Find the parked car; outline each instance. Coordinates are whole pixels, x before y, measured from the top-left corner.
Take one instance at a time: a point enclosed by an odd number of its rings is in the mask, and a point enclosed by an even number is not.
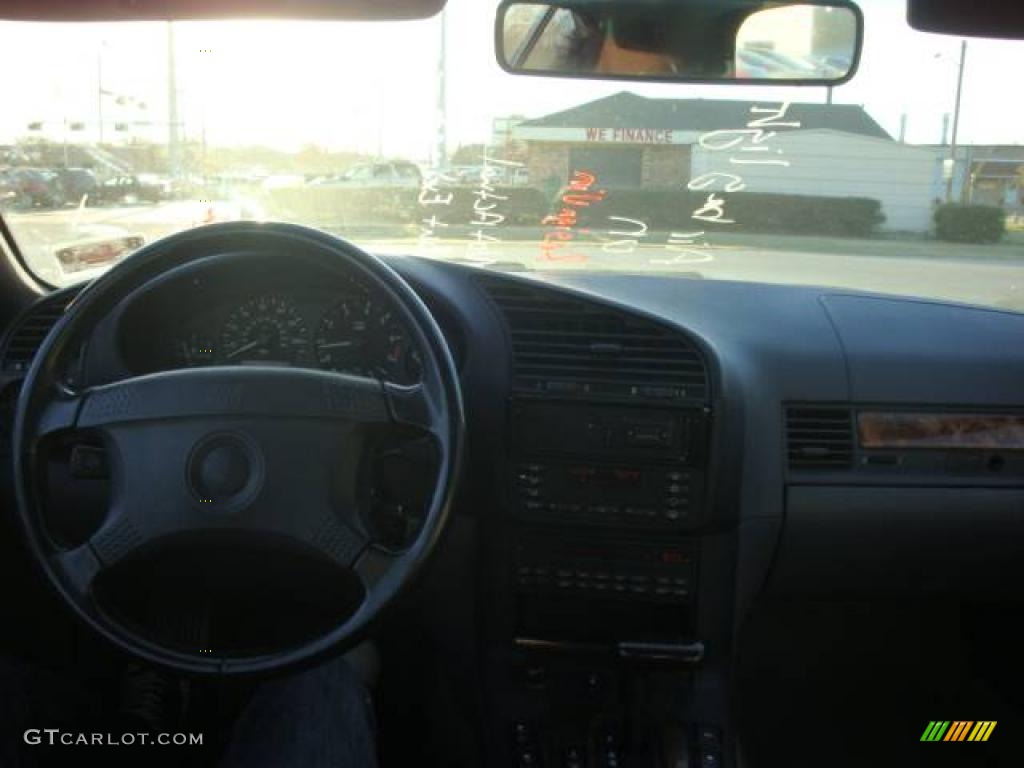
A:
[[[409,187],[418,188],[422,182],[422,173],[416,164],[405,161],[389,161],[359,164],[339,175],[321,177],[310,183],[315,186],[331,186],[390,187]]]
[[[0,198],[6,198],[8,207],[16,209],[51,208],[63,205],[65,197],[56,173],[50,170],[33,168],[14,168],[6,171],[0,183]]]
[[[746,49],[739,49],[736,55],[736,75],[741,78],[760,79],[768,78],[770,69],[768,63],[756,54]]]
[[[142,202],[149,202],[154,203],[171,198],[172,186],[170,180],[165,177],[154,174],[140,174],[113,177],[105,181],[95,189],[95,201],[99,204],[112,204]]]
[[[83,197],[92,197],[98,185],[96,177],[90,170],[83,168],[66,168],[57,170],[57,179],[65,199],[77,204]]]

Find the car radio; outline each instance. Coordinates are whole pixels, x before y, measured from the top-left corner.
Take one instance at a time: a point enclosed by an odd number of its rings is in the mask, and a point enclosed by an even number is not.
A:
[[[701,524],[704,494],[709,412],[703,409],[671,409],[521,400],[512,404],[511,417],[514,457],[509,473],[511,507],[516,517],[537,522],[561,522],[622,528],[683,530]]]
[[[510,415],[513,446],[518,454],[553,453],[618,458],[625,456],[638,460],[652,459],[690,466],[703,466],[706,454],[708,411],[704,409],[639,408],[631,406],[580,404],[520,399],[512,404]]]

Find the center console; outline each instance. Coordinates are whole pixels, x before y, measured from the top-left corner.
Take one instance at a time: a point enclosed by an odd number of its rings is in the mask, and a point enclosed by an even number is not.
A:
[[[565,647],[584,644],[688,644],[693,634],[692,604],[695,597],[699,548],[696,539],[687,535],[703,521],[709,414],[706,408],[670,408],[515,399],[510,407],[511,457],[507,478],[514,539],[513,560],[517,613],[517,644],[557,643]]]
[[[557,768],[679,768],[692,765],[714,768],[727,763],[727,683],[716,672],[727,636],[717,597],[728,592],[729,555],[713,532],[712,446],[714,426],[710,378],[703,350],[684,333],[592,303],[532,287],[504,284],[489,291],[508,324],[513,361],[505,431],[506,454],[499,470],[502,504],[486,562],[485,607],[491,752],[497,765]]]

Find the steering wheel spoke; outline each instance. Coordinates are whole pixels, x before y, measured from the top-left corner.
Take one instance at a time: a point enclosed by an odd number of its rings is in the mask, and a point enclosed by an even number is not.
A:
[[[404,553],[397,553],[375,546],[370,546],[363,551],[353,565],[353,569],[360,581],[367,595],[371,595],[379,591],[387,580],[394,577],[396,563],[404,557]]]
[[[54,387],[52,393],[47,397],[38,410],[33,429],[35,438],[42,439],[58,433],[77,428],[80,410],[84,401],[83,395]]]
[[[426,385],[422,383],[408,386],[385,382],[382,387],[388,404],[392,422],[399,425],[415,427],[426,432],[436,433],[439,408],[435,398],[430,393]]]
[[[96,579],[104,567],[92,547],[90,541],[69,549],[60,551],[51,555],[52,564],[61,575],[68,587],[76,594],[82,596],[89,595]]]
[[[82,595],[88,595],[95,581],[101,573],[114,566],[149,543],[158,535],[156,526],[151,524],[151,517],[140,515],[138,511],[122,504],[114,504],[108,512],[106,518],[99,528],[84,542],[73,547],[56,552],[52,557],[54,563],[59,569],[69,586]]]
[[[217,417],[304,418],[366,424],[386,424],[392,421],[381,383],[372,379],[313,370],[270,367],[212,367],[208,368],[173,370],[132,378],[92,388],[83,402],[78,419],[80,427],[103,426],[112,424],[146,421],[150,422]]]

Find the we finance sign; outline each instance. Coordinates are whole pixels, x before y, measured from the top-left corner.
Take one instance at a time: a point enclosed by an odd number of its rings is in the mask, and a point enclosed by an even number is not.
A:
[[[658,145],[678,145],[695,143],[700,136],[699,132],[686,130],[657,128],[626,128],[559,126],[539,126],[519,125],[512,128],[512,139],[535,142],[625,144]]]
[[[587,142],[643,144],[674,144],[674,131],[670,129],[632,128],[601,128],[593,127],[584,129]]]

